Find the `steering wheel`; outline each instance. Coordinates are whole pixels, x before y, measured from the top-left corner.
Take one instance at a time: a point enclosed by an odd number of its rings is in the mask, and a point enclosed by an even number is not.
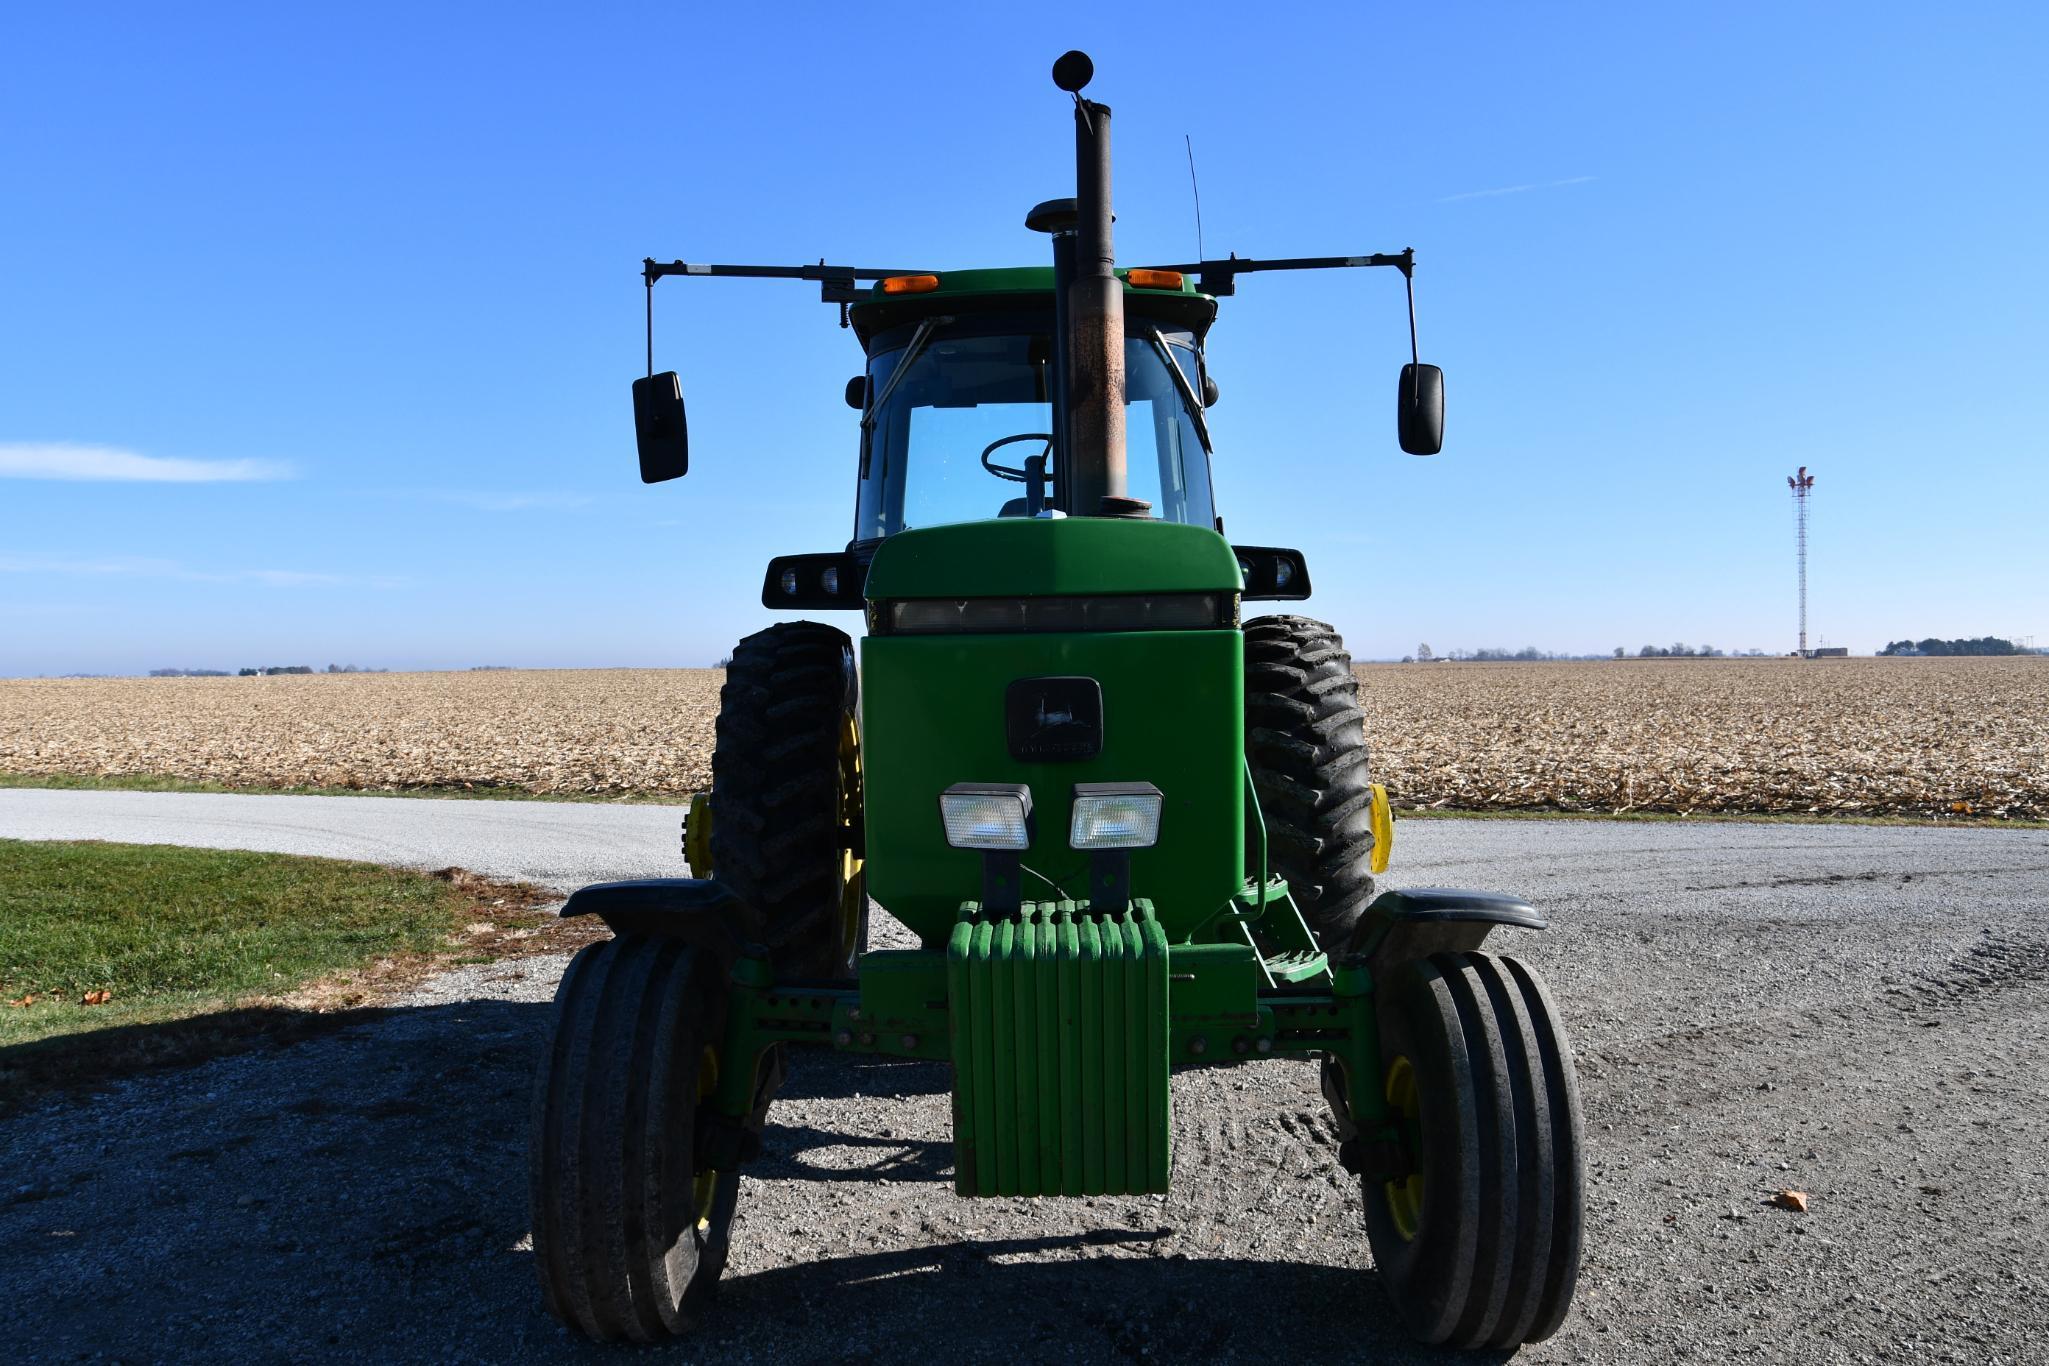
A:
[[[1005,437],[991,443],[982,450],[980,460],[984,469],[998,477],[1017,482],[1027,482],[1028,476],[1024,470],[990,462],[990,455],[1005,445],[1029,441],[1041,441],[1046,443],[1046,450],[1040,454],[1049,454],[1053,438],[1050,434],[1032,433],[1022,433]]]

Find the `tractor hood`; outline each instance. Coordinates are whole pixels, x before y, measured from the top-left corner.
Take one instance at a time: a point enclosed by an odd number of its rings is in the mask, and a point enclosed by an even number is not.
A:
[[[1080,595],[1208,592],[1239,593],[1243,587],[1237,557],[1222,535],[1205,527],[1134,519],[1093,518],[1010,518],[907,530],[882,541],[869,570],[865,594],[872,601],[923,598],[1067,597]]]
[[[1119,518],[1013,519],[905,530],[880,545],[867,582],[871,633],[862,643],[862,748],[868,893],[932,947],[944,946],[963,904],[979,896],[983,866],[976,852],[948,847],[940,821],[939,794],[958,783],[1024,784],[1032,793],[1036,829],[1022,858],[1035,897],[1088,898],[1088,856],[1069,846],[1072,798],[1080,784],[1145,782],[1158,787],[1166,804],[1157,843],[1132,854],[1132,894],[1151,900],[1170,943],[1187,939],[1239,893],[1244,880],[1243,636],[1236,626],[1240,574],[1235,554],[1221,536],[1205,527]]]

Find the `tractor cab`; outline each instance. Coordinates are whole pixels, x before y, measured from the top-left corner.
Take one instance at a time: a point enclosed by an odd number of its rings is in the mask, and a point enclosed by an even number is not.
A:
[[[1095,515],[1100,508],[1079,506],[1069,445],[1056,430],[1061,351],[1051,269],[975,270],[909,278],[923,289],[918,295],[880,293],[849,311],[868,356],[867,372],[848,385],[849,402],[863,411],[854,543],[871,543],[906,529],[996,518]],[[1216,305],[1170,272],[1139,272],[1146,285],[1126,285],[1125,385],[1126,489],[1120,514],[1215,528],[1201,345]]]

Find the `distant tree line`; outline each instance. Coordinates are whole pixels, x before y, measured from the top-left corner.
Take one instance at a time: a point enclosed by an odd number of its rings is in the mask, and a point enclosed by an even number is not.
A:
[[[1709,658],[1724,657],[1724,651],[1706,643],[1696,647],[1680,642],[1668,646],[1644,645],[1637,652],[1637,658]],[[1624,647],[1617,647],[1614,654],[1617,659],[1625,656]]]
[[[227,670],[200,669],[161,668],[149,671],[150,677],[225,677],[229,675]]]
[[[1530,646],[1514,649],[1503,647],[1485,647],[1477,649],[1456,648],[1442,653],[1434,652],[1426,643],[1411,655],[1403,656],[1401,663],[1486,662],[1569,662],[1607,659],[1607,655],[1549,651]]]
[[[1526,646],[1518,650],[1501,647],[1484,647],[1476,650],[1456,649],[1439,655],[1424,643],[1415,654],[1403,657],[1402,663],[1554,661],[1593,658],[1598,656],[1583,656],[1543,651],[1534,646]]]
[[[259,668],[244,667],[237,671],[239,677],[292,675],[310,675],[317,671],[310,666],[297,665],[293,666],[271,666]],[[330,674],[383,673],[388,669],[368,669],[354,664],[344,665],[329,663],[323,672]]]
[[[2026,653],[2018,645],[2007,639],[1989,636],[1972,639],[1950,639],[1926,638],[1918,641],[1902,640],[1889,643],[1878,654],[1888,656],[2000,656]]]
[[[1426,663],[1456,661],[1497,662],[1563,662],[1630,658],[1632,653],[1624,647],[1617,646],[1610,655],[1544,651],[1534,646],[1526,646],[1518,650],[1496,647],[1435,653],[1427,643],[1419,646],[1415,654],[1403,657],[1402,663]],[[1767,657],[1765,651],[1754,649],[1726,652],[1711,645],[1690,646],[1682,642],[1667,646],[1644,645],[1634,656],[1640,658],[1678,658]]]

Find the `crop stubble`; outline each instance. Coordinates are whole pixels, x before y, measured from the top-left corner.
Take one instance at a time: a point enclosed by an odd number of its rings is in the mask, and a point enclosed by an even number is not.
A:
[[[1367,665],[1358,669],[1378,771],[1401,806],[1481,809],[1882,814],[2049,819],[2049,658],[1995,659],[1712,660],[1526,664]],[[0,680],[0,771],[36,774],[149,775],[238,786],[511,787],[546,794],[686,794],[706,788],[721,673],[714,670],[577,670],[194,679]]]

